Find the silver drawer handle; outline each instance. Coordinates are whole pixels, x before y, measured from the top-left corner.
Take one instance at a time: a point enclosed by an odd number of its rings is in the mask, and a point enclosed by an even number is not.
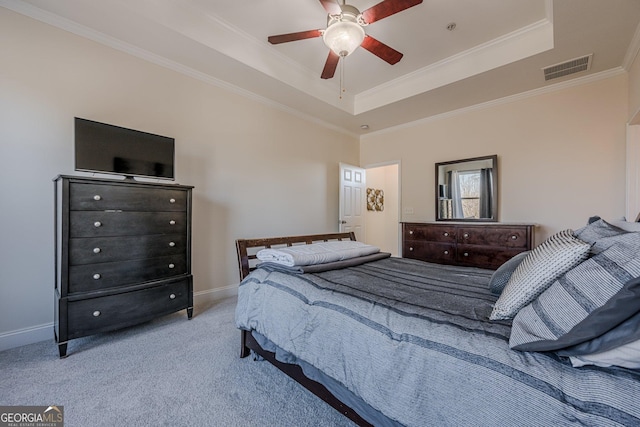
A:
[[[101,249],[98,247],[97,247],[93,249],[93,253],[97,254],[101,252]]]
[[[174,203],[177,201],[173,198],[172,198],[168,201],[173,204]]]
[[[172,263],[171,263],[167,266],[171,269],[175,268],[175,265]]]
[[[171,225],[175,225],[176,224],[175,220],[170,220],[169,223]]]
[[[93,198],[93,200],[97,201],[101,200],[101,196],[99,195],[94,195]]]
[[[100,279],[101,277],[102,276],[98,273],[97,273],[93,275],[93,279],[96,280]]]
[[[102,226],[102,223],[100,221],[96,221],[95,223],[94,221],[94,227],[96,227],[97,228]]]
[[[93,312],[93,316],[95,317],[99,317],[101,314],[101,312],[97,310]]]
[[[175,245],[175,242],[171,241],[173,242],[169,242],[169,246],[171,247],[175,247],[176,243]]]
[[[447,251],[446,249],[444,252],[445,255],[448,255],[449,253],[448,249]]]
[[[448,232],[444,232],[443,235],[443,236],[448,237],[449,235],[449,233]]]
[[[511,238],[513,240],[517,240],[518,236],[516,235],[512,235]]]
[[[176,297],[176,295],[172,293],[172,294],[169,295],[170,299],[175,299]]]
[[[409,233],[411,235],[415,234],[414,233],[413,230],[410,230]]]
[[[414,249],[415,248],[411,247],[410,246],[409,251],[413,251]]]
[[[469,234],[468,233],[464,233],[463,236],[465,239],[469,238]]]
[[[465,252],[463,255],[466,257],[470,256],[469,255],[469,253]]]

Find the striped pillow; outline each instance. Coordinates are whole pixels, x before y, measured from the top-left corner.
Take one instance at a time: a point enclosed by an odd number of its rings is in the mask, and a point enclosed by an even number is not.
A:
[[[608,223],[602,219],[600,219],[582,228],[575,231],[574,235],[581,240],[592,244],[590,251],[591,254],[596,254],[601,252],[609,247],[618,241],[620,237],[629,232]]]
[[[516,316],[513,322],[509,346],[519,350],[527,348],[521,346],[542,341],[554,341],[568,333],[591,313],[603,306],[612,298],[625,297],[619,292],[627,282],[634,278],[640,277],[640,233],[629,233],[621,237],[620,241],[599,254],[594,256],[576,267],[558,279],[531,304],[523,308]]]
[[[490,316],[491,320],[509,319],[514,317],[520,309],[532,301],[553,283],[555,279],[585,260],[588,256],[591,245],[575,237],[572,230],[564,230],[550,237],[528,254],[514,272],[496,303]]]

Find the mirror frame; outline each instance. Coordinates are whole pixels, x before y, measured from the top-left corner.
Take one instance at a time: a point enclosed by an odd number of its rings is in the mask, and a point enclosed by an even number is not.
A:
[[[498,155],[490,155],[488,156],[484,156],[464,159],[435,163],[435,215],[436,221],[463,222],[498,222]],[[485,160],[491,160],[493,163],[493,178],[492,201],[491,208],[492,216],[489,218],[440,218],[439,212],[440,190],[440,185],[443,185],[439,180],[441,167],[462,163],[474,162]]]

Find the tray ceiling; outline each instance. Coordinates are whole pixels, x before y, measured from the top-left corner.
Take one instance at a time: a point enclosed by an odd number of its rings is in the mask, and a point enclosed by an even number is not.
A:
[[[623,71],[638,51],[638,25],[640,21],[640,3],[636,0],[459,0],[455,1],[430,0],[367,26],[367,33],[404,54],[399,64],[390,65],[361,48],[341,62],[333,79],[323,81],[320,76],[328,51],[321,38],[310,39],[275,45],[266,42],[269,35],[326,28],[327,14],[318,0],[260,0],[252,1],[182,0],[24,0],[0,0],[2,6],[201,79],[211,82],[355,135],[384,129],[576,79]],[[546,82],[543,68],[592,54],[589,69]],[[377,0],[349,0],[350,4],[362,11],[376,4]],[[340,91],[341,71],[345,93]],[[360,129],[366,123],[370,129]]]

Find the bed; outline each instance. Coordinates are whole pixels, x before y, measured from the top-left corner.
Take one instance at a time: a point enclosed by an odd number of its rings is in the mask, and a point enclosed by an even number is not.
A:
[[[264,248],[291,247],[329,241],[356,241],[353,233],[333,233],[318,235],[236,240],[241,281],[235,323],[241,331],[241,357],[251,353],[270,362],[358,424],[382,426],[471,425],[564,425],[623,426],[640,425],[640,371],[616,366],[605,367],[588,365],[579,368],[572,366],[571,351],[520,351],[510,348],[512,329],[519,319],[495,319],[498,303],[504,296],[492,293],[489,287],[497,272],[478,268],[440,265],[379,254],[373,261],[369,255],[350,261],[327,262],[325,266],[290,267],[257,260],[257,251]],[[537,339],[532,345],[557,345],[561,339]],[[564,342],[564,349],[581,347],[575,342]],[[528,266],[521,260],[515,271],[526,270]],[[638,308],[637,301],[624,301]]]

